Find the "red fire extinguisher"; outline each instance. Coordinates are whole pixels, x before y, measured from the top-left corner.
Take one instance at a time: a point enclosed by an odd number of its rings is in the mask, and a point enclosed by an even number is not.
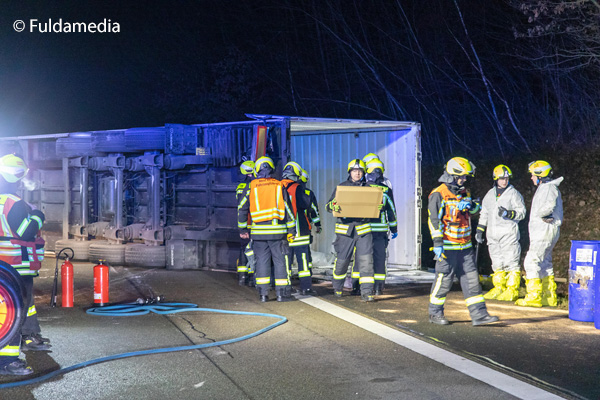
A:
[[[99,260],[99,264],[94,266],[93,270],[94,276],[94,304],[96,305],[103,306],[107,304],[109,300],[109,267],[103,264],[103,260]]]
[[[73,307],[74,300],[73,285],[73,274],[74,276],[73,264],[69,260],[69,258],[66,258],[64,263],[61,266],[61,272],[62,294],[62,307]]]

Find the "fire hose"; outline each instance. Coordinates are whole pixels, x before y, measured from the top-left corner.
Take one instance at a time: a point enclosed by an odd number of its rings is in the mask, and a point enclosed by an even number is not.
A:
[[[107,316],[136,316],[148,314],[151,312],[162,315],[196,311],[238,315],[268,317],[279,319],[275,323],[246,335],[230,339],[215,342],[185,346],[158,348],[124,353],[93,359],[60,369],[38,377],[22,381],[0,384],[0,389],[10,388],[43,382],[56,376],[93,365],[109,361],[126,358],[153,354],[174,352],[192,350],[220,346],[243,341],[260,335],[286,322],[287,318],[280,315],[264,313],[203,308],[199,308],[196,304],[188,303],[169,303],[151,302],[147,304],[138,302],[87,309],[87,313],[92,315]]]

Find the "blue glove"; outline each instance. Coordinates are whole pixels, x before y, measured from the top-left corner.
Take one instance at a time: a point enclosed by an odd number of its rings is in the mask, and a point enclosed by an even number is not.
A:
[[[434,254],[435,252],[436,259],[441,261],[444,258],[446,258],[443,252],[443,246],[437,246],[433,248]]]
[[[471,199],[469,198],[465,198],[460,201],[457,206],[460,211],[464,211],[472,208]]]
[[[397,231],[396,233],[392,233],[391,238],[392,239],[393,239],[397,238],[398,234]]]

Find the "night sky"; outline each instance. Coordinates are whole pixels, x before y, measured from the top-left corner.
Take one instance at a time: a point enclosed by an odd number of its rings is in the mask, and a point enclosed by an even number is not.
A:
[[[598,69],[594,31],[600,30],[600,6],[589,0],[568,8],[546,0],[406,0],[392,1],[370,0],[151,0],[140,2],[106,0],[22,1],[2,1],[0,16],[0,135],[7,136],[158,126],[168,123],[191,124],[245,120],[245,112],[318,117],[414,121],[422,123],[424,160],[436,161],[454,155],[482,156],[497,151],[501,156],[530,152],[536,148],[592,143],[600,127]],[[41,26],[51,21],[119,24],[119,33],[42,33],[30,27],[32,18]],[[23,20],[26,30],[17,33],[13,26],[16,20]]]
[[[209,66],[209,62],[218,62],[229,47],[238,48],[233,35],[226,39],[221,32],[233,29],[228,23],[236,21],[227,17],[235,2],[221,1],[155,1],[133,2],[111,1],[11,1],[3,2],[0,19],[0,135],[4,136],[112,129],[139,126],[157,126],[169,122],[201,123],[202,114],[185,116],[186,121],[174,121],[180,114],[178,110],[188,107],[182,87],[187,91],[203,91],[198,75]],[[41,25],[49,20],[56,22],[61,18],[65,22],[102,22],[119,23],[120,33],[39,33],[36,28],[30,33],[31,19],[37,19]],[[13,26],[14,20],[23,20],[26,26],[24,32],[15,32]],[[240,110],[238,119],[243,119],[243,113],[254,110]],[[223,44],[228,39],[228,46]]]

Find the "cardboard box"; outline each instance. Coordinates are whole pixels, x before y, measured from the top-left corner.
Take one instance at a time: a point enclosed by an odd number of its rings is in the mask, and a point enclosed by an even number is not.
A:
[[[335,198],[342,209],[340,212],[333,212],[334,217],[359,218],[378,218],[380,213],[379,206],[382,202],[383,196],[383,191],[379,188],[359,186],[337,186]]]

